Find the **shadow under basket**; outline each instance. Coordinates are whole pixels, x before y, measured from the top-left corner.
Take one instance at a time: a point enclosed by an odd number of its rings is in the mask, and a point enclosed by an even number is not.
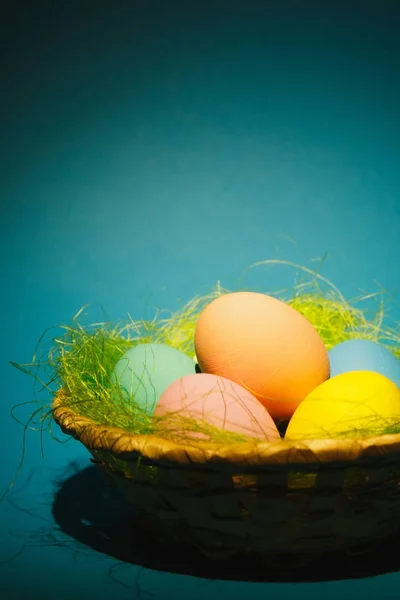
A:
[[[65,401],[66,393],[61,389],[53,400],[53,417],[64,432],[78,440],[90,451],[94,460],[121,490],[138,523],[159,537],[175,542],[196,547],[209,558],[225,558],[251,552],[266,556],[290,553],[316,553],[364,548],[397,534],[400,528],[400,434],[352,440],[317,440],[305,442],[249,443],[219,445],[199,442],[177,443],[150,435],[136,435],[117,428],[98,424],[74,411]]]

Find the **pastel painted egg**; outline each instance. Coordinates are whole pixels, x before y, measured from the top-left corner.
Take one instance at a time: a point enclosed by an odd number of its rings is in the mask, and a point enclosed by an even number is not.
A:
[[[328,353],[330,362],[331,376],[333,376],[350,371],[365,370],[377,372],[387,377],[400,387],[400,361],[390,350],[383,346],[370,340],[356,339],[352,339],[341,343],[332,348]]]
[[[285,434],[285,439],[294,440],[328,439],[333,437],[350,438],[378,435],[400,421],[400,390],[390,379],[378,373],[369,371],[354,371],[338,375],[324,382],[310,393],[297,408],[290,421]]]
[[[171,384],[160,398],[154,412],[154,416],[176,415],[205,423],[226,431],[267,441],[277,441],[281,439],[275,423],[267,411],[256,398],[238,384],[225,378],[210,374],[198,374],[185,376]]]
[[[192,358],[176,349],[163,344],[148,343],[150,344],[140,344],[128,350],[118,362],[111,376],[112,383],[119,383],[124,396],[131,395],[139,406],[149,414],[153,413],[156,404],[162,394],[172,382],[186,375],[194,374],[196,365]]]
[[[197,359],[202,372],[222,376],[234,381],[246,389],[264,405],[275,420],[290,418],[301,401],[316,387],[328,378],[330,373],[328,355],[323,342],[313,325],[296,310],[280,300],[261,293],[245,292],[238,292],[224,295],[211,302],[201,313],[196,326],[195,335],[195,347]]]

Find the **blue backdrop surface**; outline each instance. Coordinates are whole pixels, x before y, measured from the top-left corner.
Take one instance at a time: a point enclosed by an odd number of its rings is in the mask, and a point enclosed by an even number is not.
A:
[[[33,381],[10,366],[8,361],[29,362],[39,336],[49,326],[67,322],[85,303],[101,303],[111,319],[151,317],[156,307],[173,309],[218,282],[232,289],[245,268],[254,262],[275,257],[303,264],[329,253],[323,272],[348,298],[383,287],[396,297],[399,291],[400,213],[399,179],[400,99],[400,14],[397,2],[364,0],[332,1],[147,0],[103,1],[16,2],[0,20],[3,63],[0,133],[1,305],[2,325],[0,364],[2,385],[0,453],[2,458],[0,480],[4,491],[12,480],[21,456],[23,428],[9,416],[12,406],[33,399]],[[222,581],[193,575],[182,557],[174,574],[161,566],[141,568],[89,549],[71,534],[56,530],[54,499],[65,481],[74,481],[89,464],[88,452],[77,442],[59,444],[44,435],[44,460],[41,455],[40,434],[31,431],[27,434],[23,468],[16,484],[0,506],[0,582],[10,598],[80,597],[130,599],[149,592],[156,598],[241,598],[248,593],[273,598],[398,598],[399,574],[347,580],[298,583]],[[285,267],[271,272],[258,268],[243,283],[273,289],[289,284],[294,273]],[[72,484],[58,501],[74,506],[84,502]],[[21,407],[15,415],[25,421],[33,406]],[[90,471],[86,484],[103,489]],[[400,311],[394,303],[391,315],[400,321]]]

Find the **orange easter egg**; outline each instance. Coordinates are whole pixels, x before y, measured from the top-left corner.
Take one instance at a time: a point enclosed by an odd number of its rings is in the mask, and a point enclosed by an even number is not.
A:
[[[224,295],[211,302],[201,313],[196,326],[195,335],[195,348],[197,360],[202,372],[214,374],[232,380],[246,389],[262,403],[274,419],[289,419],[302,400],[315,388],[329,378],[330,371],[328,353],[318,333],[309,321],[286,303],[265,294],[250,292],[237,292]]]

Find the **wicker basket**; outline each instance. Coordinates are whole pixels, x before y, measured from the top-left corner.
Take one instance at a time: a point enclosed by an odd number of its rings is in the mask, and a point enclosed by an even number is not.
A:
[[[391,435],[359,440],[327,440],[291,443],[223,445],[199,443],[179,444],[152,436],[137,436],[112,427],[99,425],[73,411],[65,402],[65,392],[60,390],[53,400],[53,416],[63,431],[83,443],[93,457],[123,492],[139,523],[158,536],[197,547],[208,557],[223,558],[252,551],[267,556],[285,553],[311,553],[356,548],[396,534],[400,528],[400,435]]]

